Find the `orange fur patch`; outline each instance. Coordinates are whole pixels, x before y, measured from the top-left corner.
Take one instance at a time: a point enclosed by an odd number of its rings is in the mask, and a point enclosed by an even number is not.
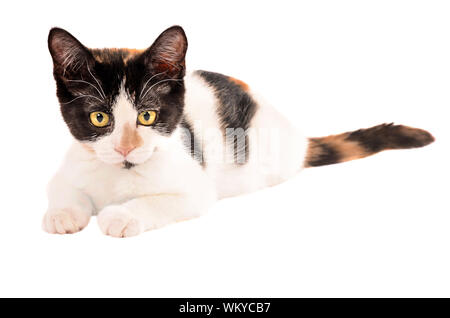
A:
[[[137,49],[121,48],[114,48],[108,49],[110,48],[106,49],[92,49],[90,50],[96,60],[101,63],[105,62],[109,62],[114,55],[119,54],[123,56],[123,60],[125,64],[132,58],[144,52],[144,50]]]
[[[144,50],[136,49],[131,49],[127,48],[125,49],[121,49],[128,52],[129,53],[124,59],[124,63],[126,64],[130,58],[132,58],[136,56],[137,55],[141,54]]]
[[[123,128],[123,131],[120,143],[120,147],[126,149],[132,149],[137,148],[143,144],[143,140],[141,136],[138,134],[137,129],[133,129],[130,124],[125,124]]]
[[[344,133],[342,134],[334,135],[318,138],[310,138],[310,139],[305,162],[305,166],[309,168],[310,163],[319,162],[323,160],[327,160],[333,161],[332,163],[338,163],[363,158],[373,154],[360,145],[358,142],[346,140],[348,133]],[[331,162],[326,163],[331,164]]]
[[[243,90],[248,91],[249,89],[249,85],[246,83],[238,79],[232,77],[228,77],[229,80],[240,86]]]
[[[81,143],[82,147],[86,150],[91,153],[94,153],[95,152],[91,145],[85,144],[86,143]]]
[[[365,157],[372,153],[368,153],[363,147],[361,147],[357,142],[345,140],[349,133],[343,133],[345,134],[333,135],[321,138],[321,142],[325,143],[335,148],[342,157],[342,161],[348,161]]]
[[[145,50],[139,49],[135,49],[125,48],[121,50],[123,50],[130,52],[129,53],[134,55],[142,53]]]

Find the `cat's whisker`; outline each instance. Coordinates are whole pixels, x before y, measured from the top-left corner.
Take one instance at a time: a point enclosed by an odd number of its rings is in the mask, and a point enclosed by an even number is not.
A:
[[[142,89],[141,90],[139,97],[140,100],[142,93],[146,87],[147,85],[151,80],[157,76],[161,75],[167,72],[168,71],[164,71],[164,72],[159,73],[152,76],[146,81]]]
[[[106,96],[102,88],[102,87],[99,82],[96,78],[92,73],[88,65],[87,66],[88,71],[90,74],[94,79],[98,85],[98,86],[102,92],[103,94],[103,98],[106,99]]]
[[[75,82],[84,83],[89,85],[93,87],[98,92],[100,97],[103,99],[105,98],[103,96],[96,86],[89,82],[82,80],[67,80],[70,82]]]
[[[170,81],[174,81],[178,82],[183,80],[181,79],[166,79],[162,80],[156,83],[151,86],[150,87],[144,94],[142,97],[142,98],[146,98],[145,97],[150,90],[157,85],[161,83]]]
[[[88,98],[92,98],[96,99],[101,102],[103,102],[103,100],[95,96],[91,95],[83,95],[79,96],[75,98],[70,101],[65,103],[60,103],[63,104],[69,104],[78,99],[84,97]]]

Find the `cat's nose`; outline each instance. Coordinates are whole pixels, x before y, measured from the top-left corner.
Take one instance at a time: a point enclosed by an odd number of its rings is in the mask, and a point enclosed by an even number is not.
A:
[[[125,157],[133,150],[137,147],[133,146],[130,146],[126,147],[122,146],[116,146],[115,149],[115,151],[121,154]]]

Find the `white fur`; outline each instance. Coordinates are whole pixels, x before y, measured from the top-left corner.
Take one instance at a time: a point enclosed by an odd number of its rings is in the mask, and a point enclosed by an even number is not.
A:
[[[226,161],[227,148],[219,129],[219,123],[216,113],[217,101],[211,89],[196,73],[186,75],[185,112],[196,134],[203,137],[202,145],[206,162],[205,168],[192,159],[182,144],[179,129],[167,138],[146,127],[138,126],[138,132],[144,141],[143,145],[127,154],[126,160],[136,164],[131,170],[122,169],[121,164],[126,158],[114,150],[121,137],[123,124],[136,124],[137,113],[123,89],[114,107],[115,128],[112,134],[89,144],[95,151],[88,151],[80,142],[74,142],[66,157],[62,166],[48,186],[49,208],[44,218],[43,228],[50,233],[72,233],[82,229],[88,222],[91,215],[98,214],[98,223],[103,233],[116,237],[128,237],[175,222],[196,217],[206,212],[216,199],[242,194],[279,183],[295,175],[302,167],[306,149],[306,138],[299,135],[287,120],[255,94],[251,93],[258,104],[258,110],[251,122],[250,143],[250,156],[248,164],[238,165]],[[271,146],[267,147],[269,139]]]

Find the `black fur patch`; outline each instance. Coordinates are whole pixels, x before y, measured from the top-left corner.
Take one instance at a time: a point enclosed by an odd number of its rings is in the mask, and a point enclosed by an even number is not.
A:
[[[201,140],[198,139],[191,125],[187,119],[183,118],[180,125],[185,130],[182,134],[182,140],[187,150],[194,159],[196,160],[204,167],[206,164],[203,157],[203,153],[201,144]]]
[[[215,94],[218,99],[220,104],[217,111],[225,138],[233,138],[235,163],[242,164],[247,162],[249,158],[249,140],[246,133],[244,142],[238,143],[240,136],[232,135],[234,131],[238,132],[237,135],[242,135],[250,127],[250,123],[257,109],[257,104],[247,92],[238,84],[227,76],[217,73],[202,71],[197,71],[197,74],[201,76],[214,90]]]
[[[128,161],[124,161],[123,164],[124,169],[127,169],[128,170],[135,166],[136,165]]]
[[[357,142],[371,153],[375,153],[387,149],[401,149],[422,147],[434,141],[433,136],[426,131],[420,129],[399,125],[395,125],[391,124],[384,124],[366,129],[362,129],[349,133],[345,140],[351,141],[355,141]]]
[[[313,159],[308,160],[308,165],[313,167],[316,166],[320,166],[334,164],[341,162],[341,157],[339,153],[333,146],[323,142],[319,139],[310,138],[309,141],[310,144],[309,147],[314,150],[315,155]]]

